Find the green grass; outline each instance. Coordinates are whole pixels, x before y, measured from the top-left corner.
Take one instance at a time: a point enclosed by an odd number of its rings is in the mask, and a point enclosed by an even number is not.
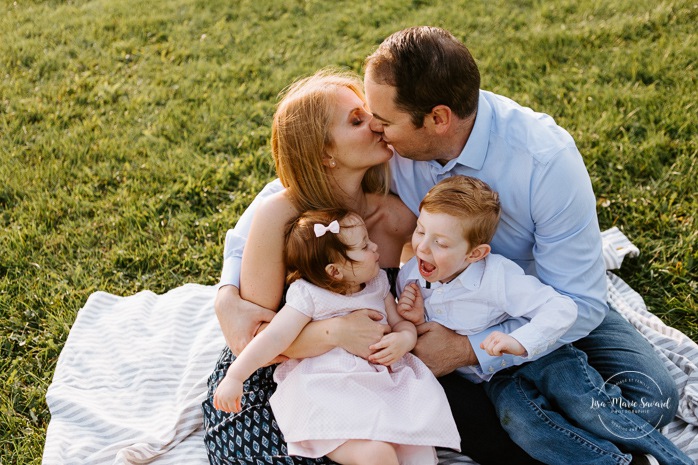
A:
[[[39,464],[49,415],[43,397],[76,313],[91,293],[99,289],[125,296],[147,288],[160,293],[188,282],[215,284],[221,265],[223,236],[263,184],[274,175],[268,147],[269,127],[277,93],[295,78],[331,64],[359,70],[364,57],[389,33],[410,25],[431,24],[447,28],[467,43],[481,67],[484,87],[550,114],[576,138],[593,179],[602,229],[618,225],[641,250],[641,257],[627,260],[618,274],[645,297],[650,309],[697,341],[698,329],[696,295],[698,149],[696,72],[698,7],[693,0],[596,1],[592,0],[389,1],[379,2],[240,0],[165,0],[3,1],[0,23],[0,373],[0,464]]]

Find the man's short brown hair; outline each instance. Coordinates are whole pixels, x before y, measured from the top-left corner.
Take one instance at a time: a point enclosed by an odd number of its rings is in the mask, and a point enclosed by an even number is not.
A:
[[[380,84],[387,84],[396,88],[395,104],[398,108],[411,114],[413,124],[419,128],[423,126],[424,117],[437,105],[447,105],[459,118],[466,118],[476,113],[479,98],[480,76],[478,68],[471,54],[464,44],[447,31],[436,27],[421,26],[405,29],[397,32],[385,39],[374,53],[367,57],[364,63],[365,69]]]

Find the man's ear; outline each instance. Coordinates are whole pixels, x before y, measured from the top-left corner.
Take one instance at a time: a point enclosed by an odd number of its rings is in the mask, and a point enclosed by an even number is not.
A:
[[[451,125],[453,116],[452,111],[447,105],[438,105],[433,108],[431,112],[425,116],[425,124],[431,127],[436,132],[439,134],[445,133]]]
[[[333,279],[337,280],[341,280],[343,278],[343,274],[342,272],[336,264],[332,263],[326,265],[325,270],[328,275]]]
[[[486,257],[491,251],[491,246],[488,244],[481,244],[471,249],[468,254],[467,259],[470,263],[476,262]]]

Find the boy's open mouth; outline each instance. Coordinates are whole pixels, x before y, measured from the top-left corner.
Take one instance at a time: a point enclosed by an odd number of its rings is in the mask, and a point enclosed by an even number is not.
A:
[[[432,275],[436,268],[437,267],[423,260],[418,258],[419,268],[420,274],[426,279],[427,279]]]

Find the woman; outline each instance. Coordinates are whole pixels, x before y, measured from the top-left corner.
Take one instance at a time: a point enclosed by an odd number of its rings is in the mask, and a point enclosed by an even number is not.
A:
[[[225,348],[209,383],[209,398],[203,403],[208,453],[211,464],[256,463],[256,458],[273,456],[273,463],[333,463],[327,459],[307,459],[287,456],[285,444],[272,415],[268,400],[276,387],[272,379],[274,366],[261,368],[245,383],[242,412],[234,415],[218,411],[212,405],[213,392],[233,359],[230,346],[237,352],[269,318],[259,316],[265,311],[251,304],[276,310],[282,302],[285,274],[282,257],[285,225],[305,210],[327,208],[345,208],[355,211],[363,218],[370,236],[381,251],[380,264],[394,279],[403,247],[415,227],[416,218],[397,197],[388,194],[388,161],[394,152],[369,126],[372,115],[368,113],[359,77],[344,73],[321,71],[312,76],[301,80],[288,89],[279,104],[272,125],[272,151],[278,175],[285,189],[269,197],[257,207],[243,255],[239,298],[235,287],[229,286],[220,289],[216,304],[217,313],[229,347]],[[335,347],[341,347],[356,355],[367,357],[369,345],[377,341],[387,328],[371,320],[380,318],[375,313],[367,310],[344,317],[314,322],[308,325],[284,355],[293,358],[304,358],[319,355]]]

